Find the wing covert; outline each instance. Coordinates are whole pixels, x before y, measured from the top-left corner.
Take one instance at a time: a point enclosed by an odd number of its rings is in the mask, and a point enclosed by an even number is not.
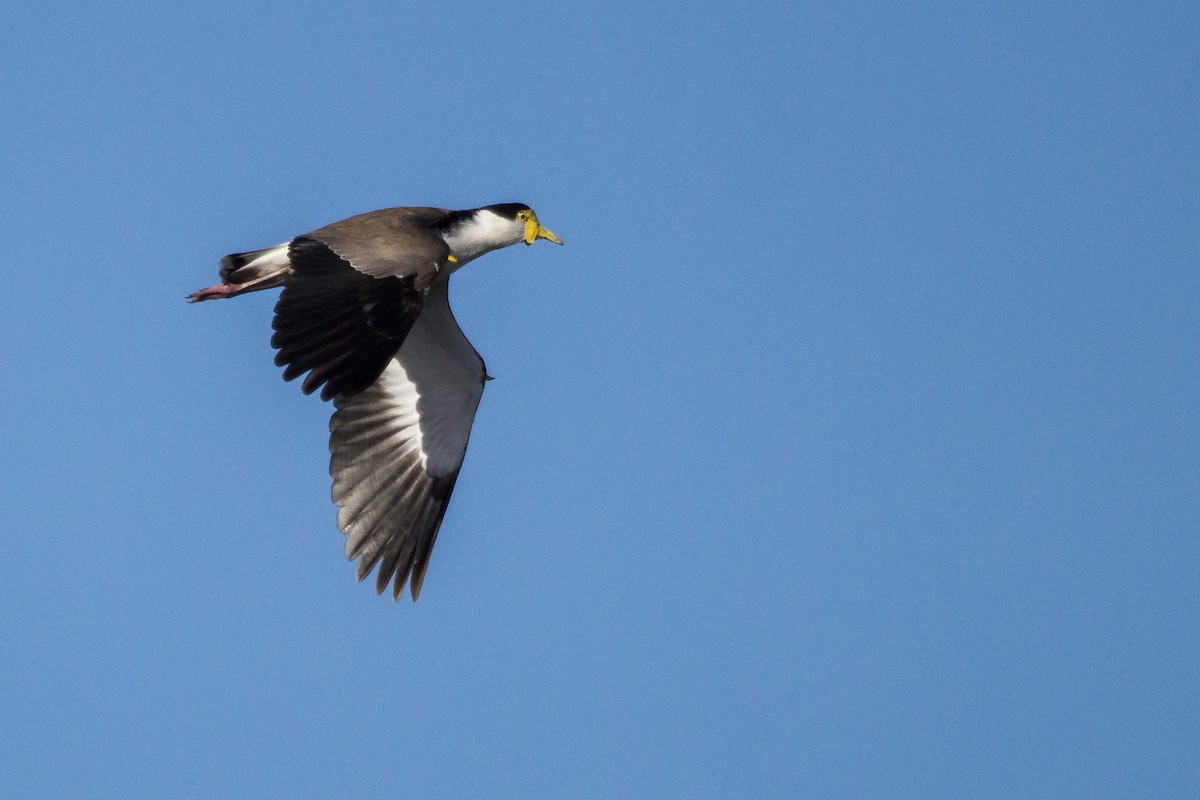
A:
[[[450,217],[451,212],[442,209],[423,207],[386,209],[362,214],[330,224],[310,233],[307,237],[322,242],[359,272],[376,278],[397,277],[412,277],[417,288],[424,289],[432,283],[440,267],[446,263],[451,251],[444,239],[436,232],[436,228]]]

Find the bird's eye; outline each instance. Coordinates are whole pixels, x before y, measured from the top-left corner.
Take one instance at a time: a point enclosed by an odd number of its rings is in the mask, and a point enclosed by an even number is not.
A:
[[[517,219],[521,221],[526,221],[528,218],[528,212],[524,211],[520,211],[517,215]]]

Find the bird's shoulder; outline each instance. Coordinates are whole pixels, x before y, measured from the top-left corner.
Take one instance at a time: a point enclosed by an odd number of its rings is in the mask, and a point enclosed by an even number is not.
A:
[[[453,212],[449,210],[435,207],[393,207],[358,214],[329,224],[315,230],[307,235],[317,238],[324,236],[367,236],[377,232],[432,232],[438,225],[448,221]]]
[[[451,252],[438,230],[452,218],[453,211],[432,207],[396,207],[359,214],[316,229],[302,237],[322,243],[356,269],[373,277],[410,274],[427,271],[444,262]]]

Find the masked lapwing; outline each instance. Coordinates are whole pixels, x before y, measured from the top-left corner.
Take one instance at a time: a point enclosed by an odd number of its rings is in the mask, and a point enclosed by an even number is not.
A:
[[[390,208],[347,218],[270,248],[225,256],[220,263],[221,284],[195,292],[188,299],[194,302],[283,287],[274,310],[272,345],[286,381],[303,376],[302,390],[335,403],[330,425],[331,473],[338,528],[346,535],[346,557],[359,560],[357,575],[361,581],[377,567],[375,588],[381,594],[390,582],[397,600],[407,583],[413,601],[419,596],[430,555],[458,475],[487,375],[483,361],[458,326],[448,303],[448,279],[453,272],[487,252],[522,242],[530,246],[540,238],[562,245],[526,204],[506,203],[459,211],[425,207]]]

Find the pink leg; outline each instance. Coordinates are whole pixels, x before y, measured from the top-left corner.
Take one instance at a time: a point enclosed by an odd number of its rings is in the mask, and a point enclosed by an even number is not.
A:
[[[243,287],[233,284],[223,284],[202,289],[191,294],[186,298],[190,302],[198,302],[206,300],[232,297],[240,292]]]
[[[286,267],[242,283],[228,283],[205,288],[191,294],[187,298],[189,302],[198,302],[206,300],[227,298],[246,292],[273,288],[283,285],[291,271],[290,265]]]

